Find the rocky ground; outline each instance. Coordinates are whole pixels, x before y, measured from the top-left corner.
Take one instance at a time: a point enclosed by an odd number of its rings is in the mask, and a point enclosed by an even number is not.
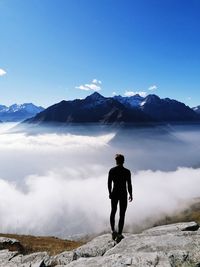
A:
[[[124,239],[118,244],[111,240],[111,235],[109,234],[102,235],[95,238],[86,244],[83,245],[70,251],[66,251],[51,257],[47,252],[38,252],[27,255],[22,255],[22,246],[18,240],[4,237],[0,237],[0,267],[7,267],[62,267],[66,266],[71,267],[85,267],[124,267],[128,266],[137,267],[145,267],[149,266],[160,267],[178,267],[180,266],[187,267],[191,266],[196,267],[200,267],[200,232],[199,225],[195,222],[191,222],[187,223],[179,223],[155,227],[144,231],[140,234],[126,234]]]

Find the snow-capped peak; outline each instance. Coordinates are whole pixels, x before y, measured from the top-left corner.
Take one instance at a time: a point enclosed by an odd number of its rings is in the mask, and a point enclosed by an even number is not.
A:
[[[28,118],[35,116],[38,113],[44,110],[44,108],[39,106],[39,107],[31,103],[17,104],[16,103],[8,107],[4,105],[0,105],[0,120],[5,121],[21,121]]]
[[[121,95],[115,96],[114,95],[114,99],[118,100],[121,103],[125,105],[127,105],[133,107],[139,107],[141,103],[144,99],[144,98],[137,94],[133,96],[123,97]]]
[[[8,107],[7,110],[9,112],[17,112],[23,110],[24,110],[29,113],[36,113],[43,110],[43,108],[42,107],[38,107],[31,103],[25,103],[23,104],[14,104]]]

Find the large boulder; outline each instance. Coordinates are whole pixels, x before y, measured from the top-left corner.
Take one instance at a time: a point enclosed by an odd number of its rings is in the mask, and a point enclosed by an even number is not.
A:
[[[71,251],[67,251],[59,254],[55,256],[52,256],[46,264],[51,266],[57,264],[56,266],[62,265],[66,265],[73,261],[75,261],[80,258],[85,258],[103,256],[105,253],[107,251],[113,247],[115,246],[115,242],[111,239],[111,235],[110,234],[106,234],[97,237],[92,240],[86,244],[81,246],[78,248]]]
[[[8,266],[9,261],[14,257],[19,254],[17,253],[19,252],[8,251],[10,250],[6,249],[4,250],[0,250],[0,265],[1,267]]]
[[[101,256],[85,258],[83,256],[77,260],[66,265],[69,267],[98,267],[102,266],[111,267],[126,267],[124,266],[141,267],[153,266],[162,267],[190,267],[188,266],[195,267],[200,266],[200,231],[198,230],[199,226],[194,221],[189,223],[182,223],[156,227],[147,230],[140,234],[134,234],[130,235],[121,241],[120,243],[109,249]],[[102,240],[107,237],[105,235],[100,237]]]
[[[0,250],[7,249],[11,251],[18,251],[19,253],[23,253],[24,248],[23,247],[18,240],[11,238],[4,237],[0,237]]]
[[[0,266],[3,267],[46,267],[45,261],[48,261],[49,257],[50,258],[48,254],[45,252],[31,253],[33,254],[25,255],[19,254],[19,252],[15,251],[10,251],[7,249],[3,250],[0,250]]]
[[[159,235],[163,234],[172,233],[183,231],[196,231],[200,228],[199,227],[198,223],[194,222],[182,222],[180,223],[170,224],[168,225],[158,226],[148,229],[144,231],[143,232],[144,235]]]

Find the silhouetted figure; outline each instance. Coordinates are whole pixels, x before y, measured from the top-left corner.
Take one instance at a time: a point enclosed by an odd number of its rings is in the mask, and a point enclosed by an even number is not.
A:
[[[129,201],[132,201],[132,193],[131,174],[130,170],[127,169],[123,167],[124,161],[124,156],[120,154],[115,155],[116,164],[117,166],[110,169],[108,177],[108,185],[109,197],[111,200],[111,207],[110,222],[112,233],[112,238],[118,242],[119,242],[124,238],[122,234],[124,224],[126,208],[127,208],[127,190],[128,188],[129,197]],[[115,231],[115,216],[117,209],[118,201],[119,203],[119,207],[120,211],[119,215],[118,232]]]

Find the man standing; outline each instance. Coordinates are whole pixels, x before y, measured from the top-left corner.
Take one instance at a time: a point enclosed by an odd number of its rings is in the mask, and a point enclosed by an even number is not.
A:
[[[131,174],[130,170],[127,169],[123,167],[124,161],[124,156],[120,154],[115,155],[116,164],[117,166],[110,169],[108,177],[108,185],[109,197],[111,200],[111,206],[110,223],[112,232],[112,236],[113,240],[117,241],[117,243],[121,241],[124,238],[122,234],[124,224],[125,214],[127,206],[127,187],[128,189],[129,197],[129,201],[132,201],[132,193]],[[119,203],[119,207],[120,211],[119,215],[118,232],[115,231],[115,216],[117,209],[118,201]]]

